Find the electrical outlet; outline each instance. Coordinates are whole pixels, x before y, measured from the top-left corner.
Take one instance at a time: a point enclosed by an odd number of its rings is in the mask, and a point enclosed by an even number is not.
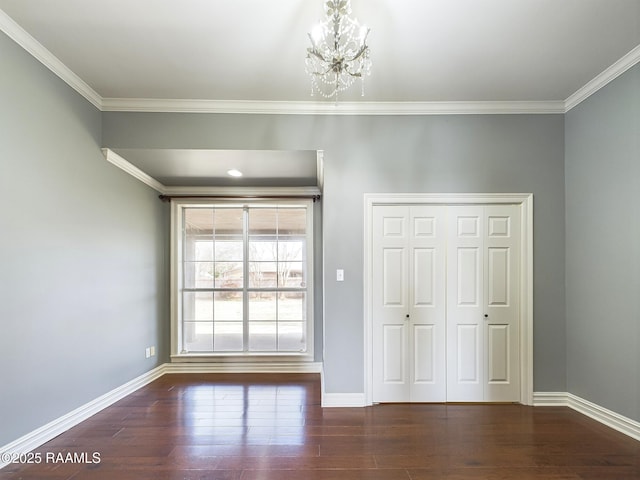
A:
[[[155,348],[155,346],[151,346],[150,349],[150,356],[152,356],[152,357],[156,355]]]
[[[340,282],[344,281],[344,271],[343,269],[339,269],[337,270],[336,271],[336,280]]]
[[[151,356],[151,348],[146,348],[145,351],[145,358],[150,358]]]

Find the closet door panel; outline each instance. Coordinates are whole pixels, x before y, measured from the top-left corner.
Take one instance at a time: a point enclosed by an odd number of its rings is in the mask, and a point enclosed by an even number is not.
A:
[[[484,262],[483,258],[484,210],[482,206],[448,206],[447,265],[447,342],[447,401],[483,401],[484,357],[485,353],[483,323],[483,310]]]
[[[485,362],[486,377],[485,384],[484,401],[492,401],[507,402],[520,400],[520,372],[519,339],[520,311],[518,303],[519,293],[520,230],[521,226],[520,221],[519,207],[514,205],[487,205],[485,209],[486,236],[485,241],[485,341],[487,352]]]

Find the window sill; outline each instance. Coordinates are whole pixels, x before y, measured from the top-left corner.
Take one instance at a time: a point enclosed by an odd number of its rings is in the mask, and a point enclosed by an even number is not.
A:
[[[313,362],[313,357],[308,355],[254,355],[236,355],[232,356],[226,355],[196,354],[171,355],[171,363],[166,364],[167,373],[322,373],[322,362]]]
[[[290,353],[280,353],[268,354],[260,353],[228,354],[196,353],[176,354],[170,356],[172,363],[188,363],[192,362],[205,363],[247,363],[270,362],[305,363],[314,362],[313,354],[292,352]]]

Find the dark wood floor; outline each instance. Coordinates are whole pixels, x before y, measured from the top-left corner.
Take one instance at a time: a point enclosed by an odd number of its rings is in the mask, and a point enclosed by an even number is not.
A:
[[[640,443],[565,407],[527,407],[519,405],[457,405],[423,404],[379,405],[366,408],[325,409],[320,407],[320,384],[318,375],[190,375],[166,375],[35,450],[44,459],[40,465],[9,465],[0,471],[0,479],[110,479],[338,480],[361,479],[387,480],[466,479],[590,479],[607,480],[640,478]],[[100,463],[62,463],[75,453],[79,458],[94,461],[93,453],[99,453]]]

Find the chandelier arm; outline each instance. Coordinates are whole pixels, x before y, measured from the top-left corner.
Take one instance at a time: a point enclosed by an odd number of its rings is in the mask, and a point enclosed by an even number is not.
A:
[[[309,49],[308,52],[308,54],[313,56],[319,59],[321,62],[325,63],[329,63],[329,61],[324,58],[318,51],[314,49],[314,50]]]
[[[348,68],[349,66],[350,65],[345,65],[344,71],[350,76],[353,77],[362,77],[362,72],[356,71],[352,71]]]
[[[317,50],[317,46],[314,40],[312,35],[309,33],[307,33],[308,36],[312,45],[314,51]]]
[[[323,76],[332,71],[332,67],[330,66],[328,66],[326,70],[322,71],[313,71],[312,74],[316,76]]]
[[[353,57],[346,59],[345,58],[345,62],[351,62],[356,60],[360,58],[367,51],[369,47],[367,45],[363,45],[360,49]]]

